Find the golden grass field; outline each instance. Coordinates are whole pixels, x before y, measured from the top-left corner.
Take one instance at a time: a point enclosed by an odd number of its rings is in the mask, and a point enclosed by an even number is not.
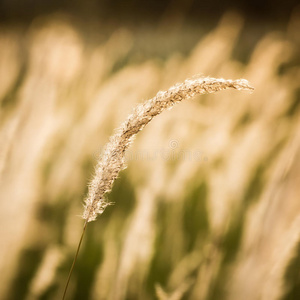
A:
[[[181,299],[280,300],[300,299],[300,106],[299,15],[295,13],[283,32],[270,31],[256,41],[247,52],[243,61],[235,57],[243,28],[243,17],[228,12],[215,28],[204,34],[194,34],[194,46],[183,53],[167,42],[169,37],[162,27],[157,29],[157,44],[152,48],[167,48],[167,52],[160,55],[142,54],[135,33],[128,29],[117,29],[100,42],[92,42],[63,17],[41,18],[25,31],[10,27],[0,29],[0,225],[1,235],[0,258],[0,300],[60,299],[83,227],[83,202],[99,156],[109,138],[126,118],[136,104],[152,97],[158,92],[197,74],[230,79],[246,78],[256,89],[253,93],[228,90],[186,101],[157,117],[140,133],[126,155],[128,169],[121,172],[107,200],[114,203],[96,221],[89,224],[68,290],[67,299],[90,299],[129,300],[142,299],[177,300]],[[146,31],[140,32],[147,48],[151,49],[151,40]]]

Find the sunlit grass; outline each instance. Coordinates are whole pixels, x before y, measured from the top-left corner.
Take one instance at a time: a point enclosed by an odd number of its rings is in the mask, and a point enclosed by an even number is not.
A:
[[[299,73],[297,39],[298,23],[291,19],[287,31],[280,34],[269,33],[256,43],[243,62],[235,57],[244,20],[240,16],[229,14],[224,17],[216,28],[207,34],[189,34],[185,47],[163,49],[158,43],[145,54],[140,44],[148,36],[123,29],[115,31],[105,42],[90,44],[70,25],[62,20],[38,21],[22,35],[12,30],[0,31],[0,100],[1,104],[0,117],[0,223],[1,233],[0,264],[1,275],[0,298],[17,299],[59,299],[81,231],[83,202],[98,156],[114,131],[138,103],[197,73],[224,78],[247,78],[255,88],[254,94],[227,91],[194,99],[181,105],[153,120],[136,140],[127,157],[128,170],[122,171],[107,199],[117,204],[106,209],[96,222],[90,224],[68,293],[70,299],[298,299],[300,282],[295,274],[299,264],[299,153]],[[156,39],[149,35],[144,47]],[[157,41],[169,38],[158,35]]]

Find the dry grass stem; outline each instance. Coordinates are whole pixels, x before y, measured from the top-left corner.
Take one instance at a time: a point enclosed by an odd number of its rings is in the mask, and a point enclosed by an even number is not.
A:
[[[300,114],[299,96],[300,80],[299,48],[300,10],[294,10],[289,23],[268,27],[264,34],[258,36],[255,23],[243,27],[244,18],[227,12],[214,28],[202,27],[202,23],[185,22],[180,30],[160,32],[155,24],[140,28],[125,25],[92,23],[79,29],[73,21],[62,15],[41,16],[26,29],[12,24],[0,28],[0,100],[0,207],[1,246],[0,251],[0,299],[61,299],[64,287],[69,289],[64,299],[161,299],[200,299],[261,300],[299,299],[300,227]],[[71,253],[75,252],[84,226],[111,202],[118,203],[118,208],[109,219],[101,217],[101,223],[91,229],[85,249],[71,281],[66,273]],[[153,120],[138,138],[133,141],[134,135],[156,115],[177,102],[198,94],[240,85],[245,88],[243,81],[237,82],[196,77],[182,82],[198,72],[212,74],[215,78],[248,79],[255,88],[254,95],[232,91],[198,96]],[[82,208],[81,199],[86,190],[86,178],[95,174],[87,199],[85,221],[75,217]],[[97,158],[91,175],[90,161],[99,145],[105,145],[110,135],[114,136],[106,148],[101,148],[101,159]],[[118,174],[126,165],[131,165],[125,174]],[[113,184],[114,193],[106,194]],[[118,131],[110,131],[125,122]],[[166,91],[176,82],[182,83]]]
[[[168,91],[160,92],[153,98],[136,107],[133,112],[123,124],[119,130],[110,140],[106,147],[103,155],[96,167],[95,175],[89,186],[89,191],[85,203],[83,217],[87,222],[94,221],[99,213],[100,215],[110,203],[104,199],[104,195],[111,190],[112,186],[120,171],[125,168],[125,151],[131,144],[136,134],[146,126],[152,119],[163,111],[170,108],[177,103],[197,95],[212,93],[231,88],[238,90],[252,91],[253,89],[246,80],[242,79],[236,80],[228,80],[205,77],[203,78],[189,79],[172,87]]]

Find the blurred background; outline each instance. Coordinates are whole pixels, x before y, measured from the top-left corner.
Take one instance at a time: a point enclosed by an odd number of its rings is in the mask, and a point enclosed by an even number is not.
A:
[[[158,1],[112,0],[66,1],[0,0],[0,248],[0,300],[60,299],[82,230],[83,201],[98,158],[109,137],[138,103],[154,96],[158,91],[198,74],[231,79],[246,78],[255,88],[254,93],[226,91],[200,97],[184,102],[154,119],[138,136],[126,157],[128,168],[121,173],[107,199],[114,203],[96,221],[89,224],[67,294],[67,299],[146,299],[172,300],[187,299],[255,299],[300,300],[300,105],[300,8],[296,1],[217,1],[173,0]]]

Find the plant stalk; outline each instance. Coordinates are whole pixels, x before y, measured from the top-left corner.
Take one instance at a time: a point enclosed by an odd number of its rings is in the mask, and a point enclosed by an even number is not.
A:
[[[86,219],[85,221],[82,233],[77,249],[72,265],[69,273],[67,281],[65,287],[63,295],[62,300],[64,300],[67,292],[68,287],[71,277],[75,264],[76,263],[79,252],[82,242],[86,229],[88,221]]]

